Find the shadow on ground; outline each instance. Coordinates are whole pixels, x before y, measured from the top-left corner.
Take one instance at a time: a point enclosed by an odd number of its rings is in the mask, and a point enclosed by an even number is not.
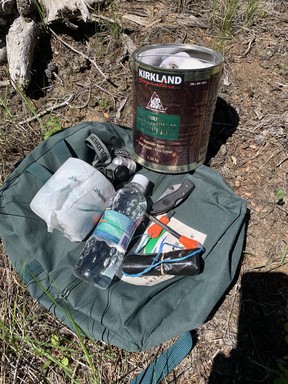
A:
[[[217,100],[213,117],[212,125],[210,135],[209,142],[205,164],[208,165],[212,158],[215,157],[220,148],[222,144],[225,144],[229,137],[231,137],[236,130],[239,123],[239,117],[237,112],[234,107],[229,104],[222,98],[218,97]]]
[[[287,321],[288,287],[288,276],[282,273],[253,273],[244,273],[241,283],[241,304],[238,328],[237,347],[231,351],[230,356],[226,357],[222,354],[219,354],[215,357],[210,377],[207,384],[250,384],[255,383],[272,384],[275,378],[280,379],[281,371],[277,363],[282,364],[282,367],[288,371],[288,361],[283,358],[288,355],[287,346],[285,339],[285,332],[284,325]]]

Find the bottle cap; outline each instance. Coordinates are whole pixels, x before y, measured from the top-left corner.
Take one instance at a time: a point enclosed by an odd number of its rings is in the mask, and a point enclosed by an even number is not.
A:
[[[142,187],[146,192],[147,186],[148,188],[149,181],[147,177],[141,174],[138,174],[134,175],[134,176],[131,181],[132,182],[136,183],[142,186]]]

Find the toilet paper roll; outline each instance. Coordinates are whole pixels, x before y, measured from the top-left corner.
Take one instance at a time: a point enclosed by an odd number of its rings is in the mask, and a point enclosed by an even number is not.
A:
[[[30,205],[31,209],[46,222],[48,231],[51,232],[56,228],[72,241],[80,241],[84,239],[97,223],[110,202],[115,193],[113,185],[97,170],[89,164],[77,158],[69,158],[44,185],[33,198]]]
[[[181,63],[191,57],[190,56],[188,53],[184,52],[178,52],[180,53],[173,54],[169,56],[162,61],[160,65],[161,68],[170,68],[172,69],[179,68],[179,65],[181,65]]]
[[[188,53],[184,52],[179,52],[179,53],[171,55],[161,62],[160,66],[161,68],[182,69],[197,69],[204,68],[208,67],[212,65],[212,63],[206,63],[198,59],[191,57]]]

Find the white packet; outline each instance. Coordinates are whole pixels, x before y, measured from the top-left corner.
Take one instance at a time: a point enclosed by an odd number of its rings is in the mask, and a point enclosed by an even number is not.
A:
[[[31,209],[47,223],[48,232],[52,232],[56,228],[63,232],[64,235],[72,241],[80,241],[84,239],[100,219],[104,211],[110,203],[110,199],[114,196],[115,190],[112,184],[103,174],[87,163],[77,158],[69,158],[51,177],[37,193],[32,200],[30,205]]]

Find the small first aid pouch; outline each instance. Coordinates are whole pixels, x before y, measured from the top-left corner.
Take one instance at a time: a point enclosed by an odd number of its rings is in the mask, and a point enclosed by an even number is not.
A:
[[[47,223],[48,232],[53,232],[53,229],[58,228],[69,239],[74,242],[83,240],[89,233],[99,220],[113,195],[115,194],[115,190],[111,182],[106,179],[100,172],[83,160],[71,157],[54,173],[37,193],[31,202],[30,206],[33,211]]]

